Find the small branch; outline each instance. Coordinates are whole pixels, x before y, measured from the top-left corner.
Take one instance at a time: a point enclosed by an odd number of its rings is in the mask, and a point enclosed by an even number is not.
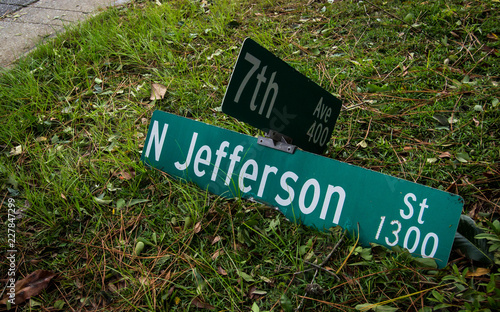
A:
[[[315,273],[309,285],[313,285],[316,277],[318,274],[319,270],[323,270],[336,277],[339,282],[341,280],[340,279],[337,275],[337,274],[329,271],[323,268],[323,267],[329,260],[338,247],[342,241],[345,235],[346,231],[344,231],[338,242],[337,242],[333,248],[327,256],[322,262],[321,264],[317,265],[310,262],[304,260],[305,263],[312,266],[316,268]],[[306,288],[304,296],[302,296],[302,299],[299,305],[296,309],[296,311],[299,311],[303,304],[304,300],[307,296],[308,292],[308,289]],[[296,273],[297,274],[305,272],[311,270],[309,269],[304,271]]]

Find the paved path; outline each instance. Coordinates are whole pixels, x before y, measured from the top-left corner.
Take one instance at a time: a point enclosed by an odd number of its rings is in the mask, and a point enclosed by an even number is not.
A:
[[[32,49],[46,38],[57,32],[64,30],[64,26],[84,19],[90,16],[100,8],[128,2],[127,0],[0,0],[0,67],[7,67],[13,63],[16,59]]]

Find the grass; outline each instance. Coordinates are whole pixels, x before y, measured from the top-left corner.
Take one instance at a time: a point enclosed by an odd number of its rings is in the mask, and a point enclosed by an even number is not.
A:
[[[7,223],[7,199],[12,197],[25,214],[16,219],[17,273],[18,280],[39,268],[55,272],[58,276],[38,295],[16,309],[20,311],[73,310],[161,311],[206,309],[240,311],[306,311],[375,309],[379,311],[495,311],[500,294],[498,265],[475,263],[454,249],[448,267],[439,271],[421,265],[405,251],[359,247],[339,229],[324,233],[292,224],[271,208],[242,200],[225,200],[189,184],[184,184],[160,172],[146,169],[139,160],[152,112],[158,109],[251,135],[258,131],[218,111],[243,39],[249,36],[343,101],[343,108],[325,156],[461,195],[465,201],[464,211],[479,223],[498,219],[500,179],[498,132],[500,121],[498,1],[437,1],[433,2],[367,1],[296,1],[186,1],[135,2],[105,11],[59,36],[0,74],[0,112],[3,117],[0,132],[0,182],[3,201],[2,222]],[[151,82],[169,86],[164,100],[149,100]],[[139,241],[146,246],[138,256],[135,251]],[[488,269],[485,274],[473,274],[478,268]],[[7,277],[7,267],[2,265],[1,274]]]

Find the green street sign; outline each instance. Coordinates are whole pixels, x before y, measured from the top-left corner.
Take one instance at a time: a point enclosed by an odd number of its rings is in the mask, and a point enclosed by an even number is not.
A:
[[[414,255],[436,259],[439,267],[444,267],[447,263],[463,205],[463,199],[456,195],[303,151],[298,150],[292,155],[257,144],[257,138],[224,129],[163,112],[154,111],[141,158],[145,164],[186,181],[193,182],[209,192],[229,198],[239,197],[253,199],[279,209],[289,220],[322,230],[339,225],[350,232],[357,232],[358,222],[360,242],[365,246],[372,242],[391,247],[397,245],[406,248]]]
[[[293,144],[305,150],[320,154],[324,152],[330,139],[341,108],[341,101],[252,40],[248,38],[244,41],[223,100],[222,111],[238,119],[265,131],[273,130],[289,137],[293,140]]]

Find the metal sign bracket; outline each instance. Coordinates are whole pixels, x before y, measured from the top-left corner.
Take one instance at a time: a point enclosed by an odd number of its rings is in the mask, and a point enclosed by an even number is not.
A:
[[[288,153],[292,154],[296,151],[296,146],[291,144],[293,140],[289,137],[284,135],[273,130],[269,130],[269,132],[265,134],[265,137],[259,136],[258,140],[258,144],[261,145],[278,150]]]

